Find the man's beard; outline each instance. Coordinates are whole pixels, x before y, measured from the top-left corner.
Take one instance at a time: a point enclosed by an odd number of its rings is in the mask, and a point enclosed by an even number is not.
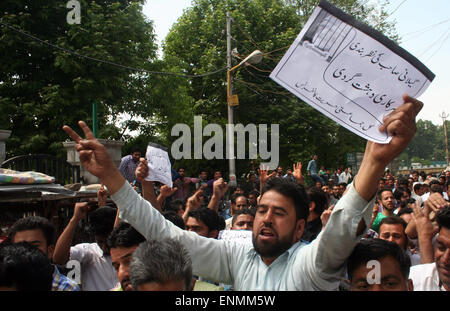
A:
[[[265,243],[257,240],[259,233],[253,236],[252,240],[254,248],[259,255],[264,258],[274,258],[279,256],[289,249],[292,245],[292,235],[289,235],[284,238],[280,240],[277,233],[273,231],[276,237],[275,243]]]

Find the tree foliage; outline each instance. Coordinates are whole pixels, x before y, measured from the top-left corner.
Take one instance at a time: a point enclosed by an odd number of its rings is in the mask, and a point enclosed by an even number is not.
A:
[[[148,76],[139,72],[114,66],[105,62],[116,63],[131,67],[152,69],[156,53],[152,23],[142,14],[143,0],[81,0],[81,24],[68,25],[66,18],[69,11],[66,7],[66,1],[48,0],[5,0],[0,2],[0,10],[3,22],[25,33],[45,40],[46,44],[5,26],[0,27],[0,128],[13,130],[7,144],[8,155],[30,153],[63,153],[61,142],[67,138],[61,128],[64,123],[75,127],[77,119],[92,122],[92,105],[94,101],[98,102],[99,137],[104,138],[120,138],[120,130],[114,126],[115,117],[122,112],[140,113],[147,110],[147,91]],[[100,63],[79,54],[104,61]],[[61,49],[72,50],[77,54],[70,53]],[[47,44],[55,45],[63,49],[52,47]]]
[[[164,60],[171,59],[188,74],[199,74],[226,66],[226,11],[230,12],[232,19],[231,27],[232,47],[238,49],[233,60],[233,66],[256,49],[262,50],[264,58],[260,64],[240,68],[235,74],[234,91],[239,97],[239,106],[235,108],[234,123],[251,124],[280,124],[280,164],[285,168],[297,161],[307,162],[313,154],[318,153],[321,163],[334,167],[345,164],[345,152],[364,151],[364,141],[338,125],[298,99],[269,79],[269,75],[300,31],[319,1],[245,0],[194,0],[191,7],[187,9],[174,25],[164,41]],[[194,101],[193,107],[186,107],[191,115],[200,115],[210,123],[227,124],[226,86],[226,72],[190,81],[188,94]],[[332,2],[356,17],[369,22],[396,40],[395,31],[392,25],[387,23],[375,23],[374,16],[378,16],[380,21],[387,15],[382,9],[377,15],[363,7],[358,0],[334,1]],[[237,172],[249,171],[250,161],[236,160]],[[226,160],[222,171],[228,170]]]
[[[446,151],[445,136],[443,126],[436,125],[428,120],[418,120],[416,125],[417,127],[417,131],[415,136],[402,154],[400,159],[404,161],[409,166],[411,162],[416,162],[417,158],[418,162],[425,163],[424,161],[430,162],[437,161],[445,161],[446,157]],[[448,127],[448,121],[447,123],[447,129]]]

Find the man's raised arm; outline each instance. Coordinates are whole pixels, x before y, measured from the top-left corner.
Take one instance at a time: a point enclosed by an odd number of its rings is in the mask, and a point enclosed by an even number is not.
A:
[[[368,141],[362,163],[358,173],[353,183],[356,190],[362,198],[369,200],[374,196],[377,190],[379,177],[383,174],[385,167],[405,149],[414,136],[416,131],[416,124],[415,119],[417,115],[423,107],[423,103],[406,95],[403,95],[404,104],[399,107],[383,119],[383,125],[379,127],[380,132],[388,131],[386,132],[392,136],[392,140],[387,144],[380,144]]]
[[[408,96],[403,95],[404,104],[384,118],[380,131],[386,131],[392,138],[388,144],[380,144],[368,141],[362,163],[357,175],[335,207],[326,226],[319,235],[309,246],[311,250],[308,254],[308,261],[301,257],[298,262],[300,274],[302,266],[306,268],[306,272],[314,289],[323,290],[331,290],[336,288],[344,272],[345,262],[350,255],[355,245],[359,240],[370,222],[373,206],[372,201],[376,194],[379,180],[386,166],[406,148],[416,132],[415,118],[424,105],[422,103]]]
[[[110,194],[112,195],[120,189],[126,181],[112,160],[107,150],[96,138],[84,121],[79,121],[78,123],[85,135],[86,139],[82,139],[75,131],[68,126],[63,126],[63,130],[68,134],[75,143],[75,148],[79,153],[80,162],[90,173],[99,178],[102,184],[106,185]]]

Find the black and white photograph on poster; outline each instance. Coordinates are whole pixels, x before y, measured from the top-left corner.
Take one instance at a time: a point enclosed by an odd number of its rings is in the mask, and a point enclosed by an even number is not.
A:
[[[379,32],[360,22],[327,2],[322,0],[309,19],[302,31],[270,75],[273,80],[322,113],[354,133],[368,140],[380,143],[389,143],[391,138],[387,133],[379,131],[383,118],[403,103],[402,97],[405,93],[413,97],[418,97],[424,92],[436,76],[416,58]]]

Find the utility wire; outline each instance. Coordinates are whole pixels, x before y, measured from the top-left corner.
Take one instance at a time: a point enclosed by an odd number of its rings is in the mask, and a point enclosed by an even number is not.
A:
[[[203,77],[215,74],[219,72],[227,70],[227,67],[222,68],[215,71],[198,75],[193,75],[170,72],[153,71],[131,67],[100,59],[84,55],[72,50],[61,47],[43,40],[33,35],[27,33],[23,31],[5,23],[0,18],[0,25],[4,26],[22,35],[32,39],[50,47],[60,50],[72,55],[92,61],[106,64],[118,67],[123,69],[151,74],[156,74],[177,76],[181,77],[190,78],[196,78]]]
[[[330,125],[313,123],[309,120],[303,117],[299,114],[295,116],[299,119],[304,121],[310,125],[310,126],[317,127],[333,132],[335,132],[337,128],[334,128]],[[236,83],[237,82],[253,92],[258,95],[262,97],[267,101],[269,102],[269,101],[268,97],[247,85],[247,83],[241,83],[244,81],[240,80],[236,80]],[[291,115],[293,114],[293,111],[291,110],[287,107],[283,105],[278,105],[276,106],[283,110],[287,113]],[[290,100],[293,98],[297,100],[299,99],[292,94],[293,93],[288,93],[288,95],[282,94],[276,94],[282,96]]]

